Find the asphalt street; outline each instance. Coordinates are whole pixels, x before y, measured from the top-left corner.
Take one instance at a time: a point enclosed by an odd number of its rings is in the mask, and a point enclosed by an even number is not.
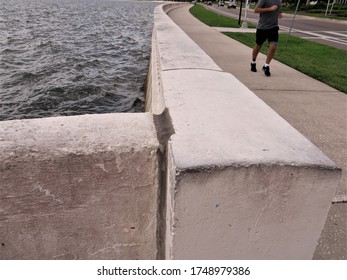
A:
[[[290,34],[338,48],[347,50],[347,20],[332,20],[330,19],[302,16],[290,14],[284,14],[282,19],[279,20],[280,30],[288,35],[291,28]],[[226,7],[218,7],[216,4],[211,6],[204,6],[209,9],[220,14],[238,19],[240,10],[238,9],[229,9]],[[247,21],[256,24],[259,18],[259,14],[255,14],[253,10],[247,10]],[[246,8],[243,7],[241,20],[244,21]]]

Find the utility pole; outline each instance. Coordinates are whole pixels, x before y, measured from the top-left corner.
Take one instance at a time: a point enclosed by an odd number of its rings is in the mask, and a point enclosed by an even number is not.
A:
[[[291,35],[291,32],[294,24],[295,18],[297,14],[298,9],[300,2],[300,0],[298,0],[297,4],[293,18],[290,29],[289,30],[288,36],[287,37],[286,44],[287,44],[289,36]]]
[[[239,16],[238,25],[241,25],[241,20],[242,6],[243,0],[241,0],[240,3],[240,9]]]
[[[328,11],[330,3],[330,0],[328,0],[327,7],[326,6],[325,16],[327,16]]]

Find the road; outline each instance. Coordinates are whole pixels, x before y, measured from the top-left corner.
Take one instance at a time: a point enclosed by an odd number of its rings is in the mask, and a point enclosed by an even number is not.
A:
[[[280,30],[289,34],[289,31],[292,25],[291,34],[297,36],[314,41],[331,46],[341,49],[347,50],[347,21],[324,19],[297,15],[293,21],[294,15],[290,14],[284,14],[282,19],[279,20]],[[239,8],[235,9],[228,9],[225,7],[219,7],[216,5],[211,6],[204,6],[215,12],[238,19],[239,17]],[[256,24],[259,18],[259,14],[255,14],[252,9],[247,11],[247,21]],[[244,18],[245,10],[243,7],[242,16],[242,21]]]

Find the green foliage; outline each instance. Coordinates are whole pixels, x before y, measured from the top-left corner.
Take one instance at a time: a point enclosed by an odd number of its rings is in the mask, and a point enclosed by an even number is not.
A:
[[[343,50],[295,37],[288,37],[288,35],[280,34],[280,40],[276,52],[275,59],[301,72],[335,88],[347,94],[347,52]],[[226,35],[243,43],[250,47],[254,47],[255,34],[246,33],[225,33]],[[267,48],[265,45],[262,50],[263,54],[267,52]],[[287,38],[288,40],[286,45]]]

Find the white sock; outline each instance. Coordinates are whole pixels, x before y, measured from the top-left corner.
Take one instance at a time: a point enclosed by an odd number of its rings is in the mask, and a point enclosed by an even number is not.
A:
[[[266,67],[270,67],[268,66],[270,65],[265,63],[264,66]]]
[[[253,64],[257,64],[255,63],[257,62],[252,60],[251,63]]]

